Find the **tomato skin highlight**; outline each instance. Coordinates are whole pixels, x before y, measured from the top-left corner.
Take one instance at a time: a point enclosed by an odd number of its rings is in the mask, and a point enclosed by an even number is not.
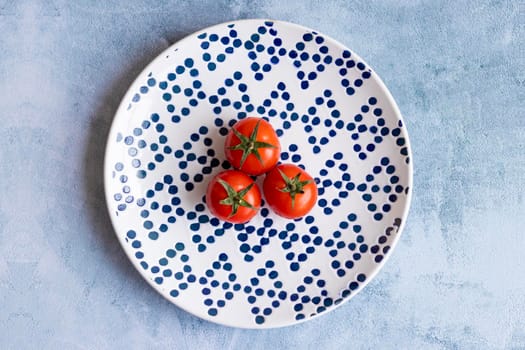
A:
[[[273,168],[278,162],[280,154],[280,145],[278,137],[275,131],[269,122],[261,118],[253,117],[248,117],[237,122],[230,130],[225,140],[225,155],[227,159],[233,167],[250,175],[256,176],[267,172]],[[257,134],[254,141],[267,144],[274,147],[257,147],[256,149],[260,156],[260,161],[254,153],[249,153],[243,163],[243,151],[231,147],[239,146],[242,142],[233,129],[249,139],[258,124]]]
[[[317,187],[314,179],[304,170],[292,164],[280,164],[269,172],[264,179],[263,188],[265,199],[268,204],[275,213],[281,216],[289,219],[293,219],[301,217],[305,215],[313,208],[317,201]],[[283,192],[288,185],[282,175],[283,174],[291,180],[299,174],[298,180],[302,183],[302,193],[296,193],[293,201],[291,192]]]
[[[258,186],[254,182],[254,180],[242,172],[235,170],[226,170],[216,175],[209,183],[206,194],[206,203],[210,211],[213,215],[221,220],[233,223],[244,223],[248,221],[256,215],[261,204],[261,193]],[[245,206],[239,205],[236,213],[232,215],[233,206],[220,203],[224,199],[228,198],[228,192],[220,182],[220,179],[232,187],[235,192],[240,192],[252,185],[249,191],[242,198],[254,208],[250,208]]]

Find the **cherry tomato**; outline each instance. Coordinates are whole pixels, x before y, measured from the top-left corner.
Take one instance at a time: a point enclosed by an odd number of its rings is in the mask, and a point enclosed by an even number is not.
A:
[[[261,203],[261,194],[259,188],[249,176],[237,170],[227,170],[216,175],[208,185],[206,196],[206,202],[212,214],[222,220],[233,223],[244,223],[250,220],[257,212]]]
[[[291,219],[301,217],[308,213],[313,207],[317,200],[317,187],[313,178],[304,170],[292,164],[280,164],[269,172],[264,179],[263,188],[265,198],[270,207],[279,215]]]
[[[227,160],[231,163],[233,167],[253,176],[265,173],[274,167],[279,159],[280,151],[280,144],[276,133],[270,123],[263,119],[254,117],[249,117],[239,121],[233,125],[226,138],[225,143],[225,153]]]

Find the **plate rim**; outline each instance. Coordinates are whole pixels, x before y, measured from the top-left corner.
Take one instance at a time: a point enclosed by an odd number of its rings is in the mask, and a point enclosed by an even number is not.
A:
[[[193,32],[176,41],[153,58],[140,72],[129,86],[122,98],[116,111],[113,116],[106,140],[105,146],[103,172],[103,178],[106,208],[108,212],[114,233],[127,257],[141,277],[159,294],[171,304],[196,317],[223,326],[242,329],[272,329],[293,326],[312,320],[335,310],[346,303],[362,291],[376,276],[393,254],[404,230],[412,202],[413,182],[413,157],[410,139],[406,124],[398,106],[391,93],[381,78],[371,66],[355,52],[339,41],[330,36],[306,26],[301,25],[293,22],[266,18],[247,18],[227,21],[208,26]],[[252,22],[257,25],[266,21],[282,24],[303,31],[314,31],[322,35],[340,49],[349,49],[356,58],[367,65],[373,73],[373,77],[391,105],[393,109],[395,117],[403,123],[407,153],[410,160],[407,169],[408,178],[406,183],[409,188],[401,217],[401,223],[390,244],[390,253],[384,255],[384,259],[373,268],[365,281],[359,284],[358,288],[351,294],[343,299],[339,304],[328,307],[326,311],[304,319],[296,320],[291,319],[284,323],[272,324],[266,323],[261,325],[249,324],[240,326],[236,324],[222,322],[206,314],[199,315],[191,311],[182,303],[178,303],[161,290],[161,288],[143,274],[143,271],[126,244],[125,239],[118,234],[117,225],[117,219],[110,207],[111,193],[109,193],[110,169],[109,158],[111,137],[115,134],[118,116],[126,111],[128,102],[135,92],[134,87],[140,83],[142,78],[146,77],[153,66],[165,59],[165,55],[178,46],[204,32],[232,24]]]

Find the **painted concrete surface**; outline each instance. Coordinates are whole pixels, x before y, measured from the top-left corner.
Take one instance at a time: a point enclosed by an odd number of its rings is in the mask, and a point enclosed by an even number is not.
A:
[[[116,348],[289,349],[369,349],[525,349],[525,176],[525,4],[521,1],[287,1],[129,1],[125,2],[56,0],[52,1],[0,0],[0,241],[0,349],[112,349]],[[413,203],[404,234],[387,265],[359,295],[335,311],[307,323],[281,329],[258,331],[228,328],[203,321],[171,305],[145,283],[126,258],[113,233],[105,207],[101,171],[105,141],[116,107],[131,82],[146,64],[170,44],[200,28],[228,20],[258,17],[287,20],[312,27],[341,41],[363,57],[383,79],[398,102],[410,134],[414,154],[415,178]]]

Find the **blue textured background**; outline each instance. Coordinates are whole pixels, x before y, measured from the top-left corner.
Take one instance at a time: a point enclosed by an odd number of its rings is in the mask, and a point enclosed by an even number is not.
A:
[[[525,348],[525,177],[525,56],[525,6],[523,1],[396,1],[371,2],[267,1],[130,1],[124,2],[47,0],[36,1],[0,0],[0,349],[41,348],[89,349],[130,348],[260,349],[273,348],[449,348],[476,349]],[[379,73],[398,102],[411,137],[415,168],[414,199],[406,230],[386,266],[364,291],[334,312],[300,325],[268,331],[250,331],[222,327],[196,318],[171,305],[147,285],[128,262],[113,233],[105,208],[101,171],[105,141],[117,105],[133,79],[149,61],[175,41],[200,28],[228,20],[256,17],[288,20],[314,28],[341,41],[363,57]]]

